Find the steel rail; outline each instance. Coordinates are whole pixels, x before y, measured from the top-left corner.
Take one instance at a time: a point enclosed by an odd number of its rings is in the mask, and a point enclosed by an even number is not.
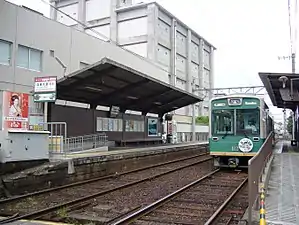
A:
[[[119,173],[91,179],[77,182],[57,187],[51,188],[46,189],[17,196],[12,197],[5,199],[0,199],[0,204],[8,203],[13,201],[20,200],[25,198],[43,194],[60,190],[85,184],[91,183],[111,178],[115,178],[117,176],[125,175],[136,172],[142,171],[148,169],[154,168],[178,162],[184,161],[195,158],[203,156],[208,155],[208,153],[201,153],[203,154],[198,154],[194,156],[185,157],[178,159],[152,165],[139,168],[132,170]]]
[[[217,169],[202,177],[177,190],[166,196],[137,211],[111,224],[115,225],[124,224],[129,224],[129,223],[138,219],[153,211],[158,208],[162,206],[171,200],[184,191],[188,189],[205,179],[211,176],[220,171],[220,169]]]
[[[241,189],[248,181],[248,177],[246,178],[242,181],[242,182],[232,193],[224,202],[216,211],[209,219],[204,225],[210,225],[220,216],[222,212],[229,203]]]
[[[42,209],[29,213],[12,218],[9,218],[1,220],[0,223],[1,224],[12,222],[23,219],[36,219],[46,214],[48,214],[54,211],[64,207],[69,207],[76,204],[87,201],[96,197],[103,195],[125,188],[141,183],[147,181],[166,175],[182,169],[196,165],[210,160],[214,158],[210,157],[209,157],[208,158],[183,166],[176,168],[172,170],[168,171],[155,175],[136,181],[131,182],[120,186],[93,194],[83,197],[78,198],[70,201],[58,204],[54,206],[48,207],[44,209]]]

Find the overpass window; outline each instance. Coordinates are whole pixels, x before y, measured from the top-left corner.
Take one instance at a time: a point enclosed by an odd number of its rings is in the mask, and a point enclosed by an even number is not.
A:
[[[2,40],[0,40],[0,64],[6,65],[10,65],[11,59],[11,49],[12,43]]]
[[[42,60],[42,51],[24,46],[20,45],[18,46],[17,61],[17,65],[18,67],[32,70],[41,72]]]

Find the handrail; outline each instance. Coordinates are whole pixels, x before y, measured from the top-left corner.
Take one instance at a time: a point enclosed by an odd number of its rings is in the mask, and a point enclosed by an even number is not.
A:
[[[259,186],[262,180],[262,175],[265,169],[265,167],[269,160],[272,154],[273,149],[272,142],[273,132],[271,132],[261,147],[258,153],[252,158],[248,161],[248,194],[248,221],[249,225],[253,224],[252,223],[252,209],[255,204],[255,208],[258,209],[258,202],[256,201],[259,196]]]

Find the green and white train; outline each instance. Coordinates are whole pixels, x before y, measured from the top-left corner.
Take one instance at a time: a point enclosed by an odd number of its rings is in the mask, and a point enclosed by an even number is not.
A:
[[[233,95],[213,98],[210,102],[210,124],[209,143],[210,153],[214,158],[214,165],[217,167],[223,167],[244,168],[248,167],[248,160],[252,157],[257,154],[266,139],[271,132],[274,131],[274,123],[269,113],[269,109],[263,98],[260,98],[254,95],[247,95]],[[274,142],[274,135],[273,137],[273,144]]]

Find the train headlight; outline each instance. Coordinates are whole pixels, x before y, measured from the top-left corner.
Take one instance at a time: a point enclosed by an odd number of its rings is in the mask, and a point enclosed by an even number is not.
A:
[[[239,141],[238,146],[240,150],[241,151],[245,153],[250,152],[253,148],[253,143],[250,139],[246,138],[244,138]]]

